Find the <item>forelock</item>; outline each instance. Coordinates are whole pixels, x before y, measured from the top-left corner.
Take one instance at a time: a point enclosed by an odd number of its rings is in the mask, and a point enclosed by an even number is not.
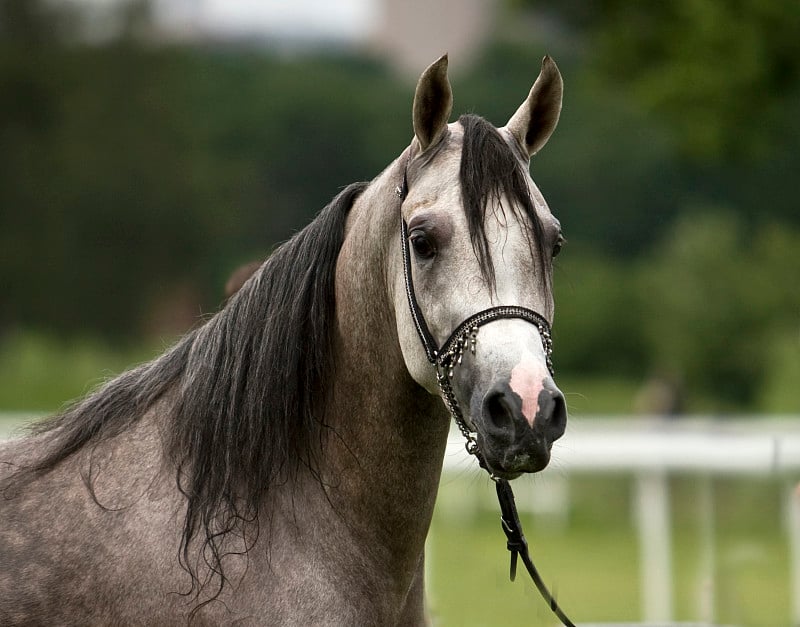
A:
[[[494,126],[479,116],[468,114],[460,117],[459,122],[464,129],[459,174],[463,207],[466,215],[472,245],[485,280],[493,291],[495,284],[495,272],[486,231],[486,212],[491,206],[500,216],[504,215],[503,197],[508,199],[511,210],[519,221],[528,227],[526,231],[532,253],[538,255],[539,268],[544,269],[544,228],[536,210],[528,182],[528,175],[523,163]]]

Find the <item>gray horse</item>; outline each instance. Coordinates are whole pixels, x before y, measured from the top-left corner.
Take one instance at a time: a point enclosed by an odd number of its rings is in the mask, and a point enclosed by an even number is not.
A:
[[[500,130],[473,114],[448,125],[452,102],[445,55],[422,73],[413,102],[413,142],[374,181],[347,186],[309,225],[270,256],[219,313],[156,359],[125,373],[23,437],[0,445],[0,625],[170,625],[181,624],[380,625],[425,623],[423,553],[437,491],[449,425],[445,402],[459,406],[465,433],[472,433],[486,469],[507,480],[547,465],[552,442],[564,433],[565,403],[549,372],[549,323],[553,317],[552,259],[563,243],[559,225],[529,175],[528,159],[544,145],[559,121],[563,82],[554,62],[546,57],[529,96]],[[459,342],[459,365],[443,375],[426,354],[418,318],[424,317],[425,333],[441,346],[463,319],[499,305],[537,313],[495,318]]]

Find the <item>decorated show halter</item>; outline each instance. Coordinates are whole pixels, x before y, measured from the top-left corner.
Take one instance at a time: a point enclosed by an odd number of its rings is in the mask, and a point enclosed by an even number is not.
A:
[[[468,453],[476,457],[481,467],[487,471],[495,485],[501,510],[501,524],[507,538],[507,547],[511,554],[510,579],[515,581],[517,562],[519,556],[540,593],[559,620],[567,627],[576,627],[560,607],[544,583],[529,554],[527,541],[523,533],[512,489],[508,481],[494,475],[484,459],[473,431],[466,423],[451,384],[455,367],[461,363],[464,351],[469,350],[474,356],[477,336],[480,327],[498,319],[516,318],[524,320],[536,326],[542,339],[548,371],[553,376],[554,370],[551,358],[553,349],[550,325],[545,318],[533,310],[519,306],[497,306],[480,311],[459,324],[443,344],[439,347],[432,335],[417,302],[413,282],[409,246],[408,225],[401,215],[402,252],[406,293],[413,321],[429,362],[435,367],[437,380],[445,403],[459,429],[466,440],[465,446]],[[405,171],[402,182],[394,191],[402,203],[408,195],[407,175]]]

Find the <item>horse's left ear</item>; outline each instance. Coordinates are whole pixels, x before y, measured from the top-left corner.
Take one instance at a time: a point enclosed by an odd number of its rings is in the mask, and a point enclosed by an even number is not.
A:
[[[546,143],[555,129],[558,122],[562,105],[563,83],[561,75],[555,63],[549,56],[545,56],[542,62],[541,70],[526,100],[509,120],[506,126],[522,147],[531,156],[538,152]]]

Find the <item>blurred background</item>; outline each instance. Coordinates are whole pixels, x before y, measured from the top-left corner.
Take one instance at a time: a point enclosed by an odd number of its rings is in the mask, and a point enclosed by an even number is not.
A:
[[[556,58],[566,83],[562,120],[550,143],[532,162],[532,173],[570,240],[556,267],[555,365],[573,417],[566,439],[602,416],[646,416],[675,426],[734,422],[753,437],[786,432],[800,410],[800,215],[795,188],[800,168],[800,4],[793,0],[678,0],[668,3],[560,0],[293,0],[0,0],[0,408],[7,424],[54,410],[109,375],[156,354],[221,303],[226,279],[242,263],[264,256],[308,222],[344,185],[376,176],[410,142],[413,86],[423,67],[448,50],[456,113],[475,112],[502,126],[526,95],[545,53]],[[534,549],[544,542],[543,571],[555,578],[567,611],[583,622],[655,617],[746,625],[797,624],[799,547],[793,543],[793,475],[770,468],[756,475],[673,470],[659,474],[668,498],[662,515],[672,540],[668,609],[653,609],[642,567],[642,477],[619,467],[605,474],[559,468],[557,456],[549,473],[564,480],[554,489],[545,478],[530,480],[532,505],[524,513]],[[490,624],[504,620],[508,625],[555,623],[527,586],[505,582],[506,558],[488,483],[475,471],[447,474],[431,538],[432,615],[441,625]]]

